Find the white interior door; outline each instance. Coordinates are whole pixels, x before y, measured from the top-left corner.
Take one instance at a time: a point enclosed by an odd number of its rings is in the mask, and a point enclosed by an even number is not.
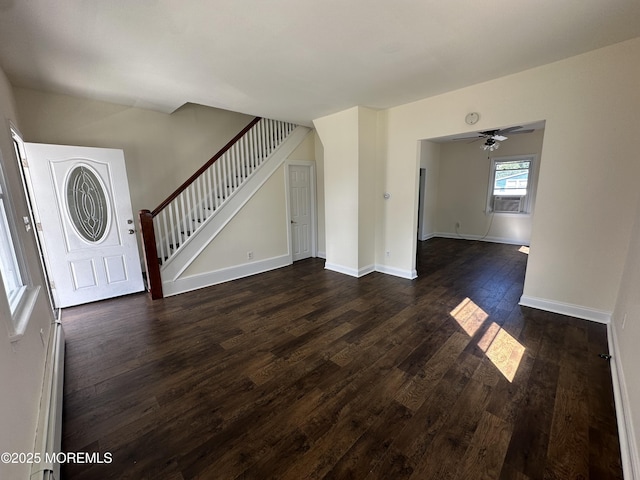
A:
[[[125,166],[123,150],[27,143],[25,147],[36,219],[52,284],[53,297],[57,307],[66,307],[141,291],[144,287]]]
[[[293,261],[304,259],[312,256],[312,215],[311,184],[310,175],[311,167],[300,165],[289,165],[289,174],[290,207],[291,217],[291,243],[292,247]]]

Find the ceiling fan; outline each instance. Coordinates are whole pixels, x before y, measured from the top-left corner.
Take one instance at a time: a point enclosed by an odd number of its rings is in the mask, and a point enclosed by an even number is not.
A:
[[[483,150],[493,151],[499,148],[501,142],[509,138],[504,134],[519,134],[530,133],[534,131],[534,129],[525,129],[521,126],[514,126],[503,129],[496,129],[478,132],[471,136],[459,138],[456,140],[462,140],[475,139],[472,141],[476,141],[480,139],[485,139],[485,142],[482,146]]]

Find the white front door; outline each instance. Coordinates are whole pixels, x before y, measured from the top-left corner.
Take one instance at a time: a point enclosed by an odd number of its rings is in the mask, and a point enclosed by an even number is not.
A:
[[[290,201],[291,223],[291,240],[293,261],[304,259],[312,256],[312,241],[311,188],[311,184],[310,175],[311,167],[298,165],[289,165],[289,181]]]
[[[56,307],[66,307],[142,291],[144,287],[128,185],[123,150],[25,143],[30,187],[39,233],[44,249]]]

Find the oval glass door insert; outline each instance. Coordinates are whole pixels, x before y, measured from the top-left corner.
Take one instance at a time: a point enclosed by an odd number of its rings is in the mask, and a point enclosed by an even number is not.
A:
[[[97,175],[87,165],[78,165],[72,169],[67,178],[66,192],[69,217],[75,230],[84,240],[94,243],[100,242],[107,232],[110,215],[109,206],[105,191]]]

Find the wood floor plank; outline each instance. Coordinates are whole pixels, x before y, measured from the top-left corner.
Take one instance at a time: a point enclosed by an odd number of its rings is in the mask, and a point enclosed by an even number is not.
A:
[[[327,271],[321,259],[308,259],[271,272],[156,301],[139,294],[63,310],[62,319],[67,339],[63,423],[63,450],[112,453],[111,464],[64,464],[61,471],[64,479],[307,479],[467,479],[534,480],[547,478],[622,479],[609,363],[597,355],[608,350],[605,326],[519,306],[527,258],[518,246],[435,238],[418,244],[418,279],[407,280],[375,272],[359,279]]]
[[[468,383],[452,407],[451,413],[428,447],[423,458],[428,458],[430,461],[419,461],[410,479],[444,479],[461,478],[458,473],[461,466],[460,461],[469,447],[487,403],[491,388],[472,378]]]
[[[469,341],[469,337],[457,331],[449,337],[446,341],[429,360],[422,370],[412,377],[409,382],[405,383],[395,396],[395,400],[404,405],[412,411],[416,412],[425,400],[429,389],[435,384],[437,384],[444,375],[451,367]]]
[[[472,439],[470,445],[461,461],[458,477],[463,478],[482,480],[492,480],[499,477],[510,440],[512,429],[512,425],[486,411],[484,411]]]
[[[420,463],[427,460],[426,453],[432,442],[452,413],[452,407],[463,392],[481,361],[476,356],[462,353],[458,360],[430,393],[428,397],[406,426],[400,432],[393,441],[390,448],[381,461],[377,463],[366,478],[370,479],[397,478],[409,478]]]

